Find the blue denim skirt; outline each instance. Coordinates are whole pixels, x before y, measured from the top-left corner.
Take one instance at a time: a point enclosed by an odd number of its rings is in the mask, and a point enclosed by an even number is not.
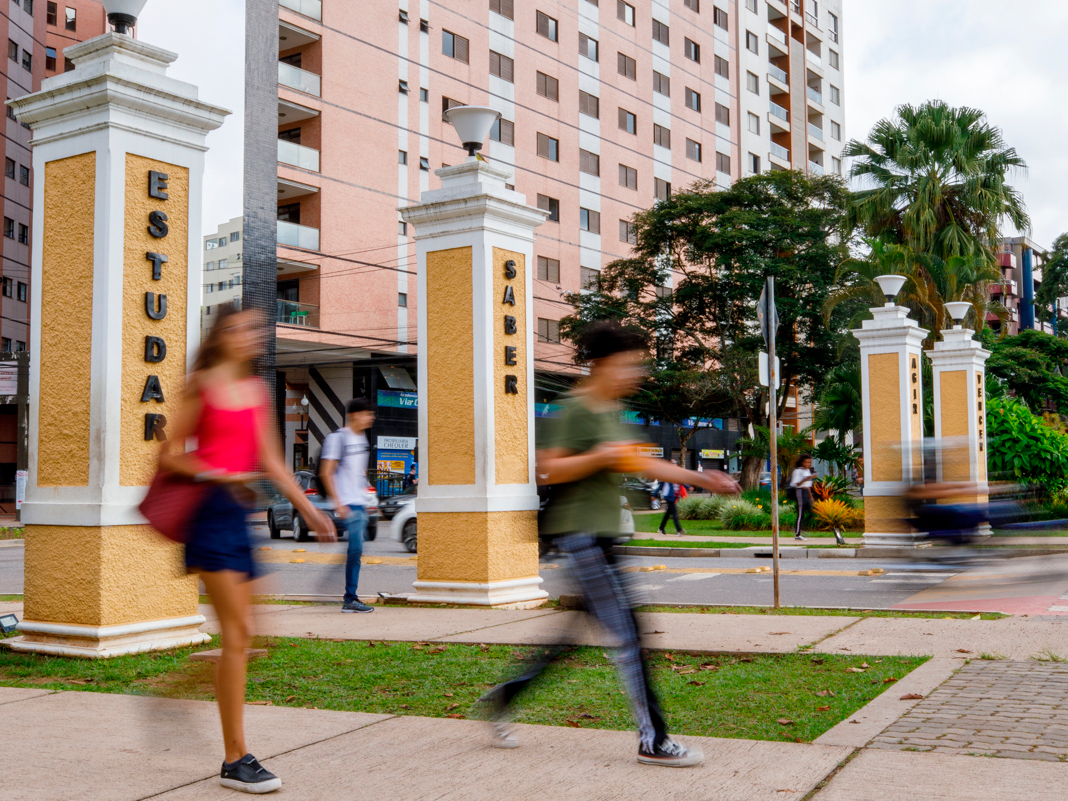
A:
[[[185,561],[187,572],[214,572],[228,570],[245,573],[252,579],[256,574],[246,510],[224,486],[211,486],[205,494],[201,507],[193,518],[191,535],[185,547]]]

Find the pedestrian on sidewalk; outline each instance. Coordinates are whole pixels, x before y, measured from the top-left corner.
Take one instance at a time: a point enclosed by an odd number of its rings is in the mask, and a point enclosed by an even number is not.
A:
[[[677,507],[677,503],[680,499],[681,487],[679,483],[665,482],[662,486],[661,490],[666,507],[657,532],[662,535],[666,534],[665,528],[670,518],[674,521],[676,535],[681,536],[685,534],[681,524]],[[672,465],[678,465],[678,460],[672,460]]]
[[[789,488],[797,503],[797,516],[795,534],[795,540],[804,542],[805,538],[802,533],[802,522],[806,513],[811,511],[812,504],[811,489],[816,477],[811,456],[803,453],[798,459],[792,472],[789,483]]]
[[[359,601],[357,592],[364,542],[368,521],[367,505],[370,499],[369,486],[366,475],[369,456],[369,445],[365,432],[374,423],[375,414],[366,398],[354,398],[348,402],[346,409],[346,424],[328,436],[323,445],[320,460],[320,477],[326,496],[334,505],[335,513],[345,526],[348,542],[345,576],[345,591],[341,612],[346,613],[371,613],[374,608]]]
[[[246,679],[246,654],[251,632],[251,580],[256,574],[247,522],[247,505],[254,496],[248,482],[265,474],[300,512],[322,542],[336,539],[332,523],[309,502],[285,465],[272,416],[267,389],[253,371],[253,360],[261,354],[264,320],[258,312],[224,304],[198,354],[168,437],[161,445],[160,468],[208,485],[201,507],[195,513],[185,551],[186,570],[199,575],[219,619],[223,647],[215,671],[215,691],[221,719],[225,754],[219,781],[228,788],[251,793],[264,793],[280,789],[281,780],[261,766],[246,748],[243,725]],[[185,453],[183,444],[195,437],[198,449]]]
[[[649,764],[682,767],[699,764],[703,757],[670,739],[642,654],[637,620],[624,588],[624,578],[612,554],[612,541],[619,536],[621,473],[635,473],[665,481],[701,485],[713,492],[738,493],[738,483],[721,473],[698,474],[662,460],[638,458],[637,443],[631,441],[621,422],[621,399],[634,393],[644,378],[648,356],[641,335],[612,323],[602,322],[589,325],[578,338],[577,357],[589,365],[589,373],[563,404],[547,448],[537,454],[538,483],[553,486],[553,497],[547,508],[543,533],[554,538],[560,550],[569,556],[570,568],[583,596],[586,609],[619,644],[615,659],[637,722],[639,739],[638,762]],[[508,723],[511,704],[563,650],[560,646],[543,651],[537,663],[525,665],[522,675],[495,688],[481,698],[480,710],[493,722],[493,745],[513,748],[519,744]]]

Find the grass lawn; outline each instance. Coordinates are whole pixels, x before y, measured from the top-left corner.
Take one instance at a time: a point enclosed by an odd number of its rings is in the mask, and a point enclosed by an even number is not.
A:
[[[24,535],[24,529],[20,527],[16,528],[0,527],[0,540],[23,539]]]
[[[23,595],[15,594],[10,595],[0,595],[0,602],[23,602]]]
[[[681,541],[669,541],[646,539],[632,539],[625,544],[629,546],[644,547],[668,547],[725,549],[742,548],[752,547],[750,543],[744,542],[719,542],[711,541],[703,542]]]
[[[870,610],[859,609],[795,607],[781,607],[777,609],[769,607],[735,606],[687,606],[665,605],[647,605],[639,607],[637,611],[645,613],[653,612],[721,614],[771,615],[780,616],[839,616],[862,617],[939,619],[974,619],[977,613],[960,612],[908,611],[878,609]],[[981,620],[997,620],[1008,616],[1000,613],[985,612],[981,614]]]
[[[773,533],[769,530],[747,531],[730,530],[724,529],[722,524],[717,520],[682,520],[682,524],[686,534],[714,536],[762,536],[771,537]],[[647,514],[634,514],[635,527],[637,532],[651,533],[657,531],[661,517],[660,512],[655,515]],[[804,533],[806,537],[821,538],[833,538],[833,532],[810,530],[806,529]],[[863,536],[863,531],[846,531],[843,535],[847,538],[859,538]],[[669,522],[667,531],[674,532],[673,523]],[[780,536],[782,536],[784,529],[780,529]]]
[[[650,656],[653,678],[674,731],[678,734],[808,742],[856,711],[922,662],[926,658],[821,655],[691,656],[658,651]],[[516,671],[515,660],[534,651],[507,646],[362,642],[270,638],[261,643],[271,653],[249,666],[248,701],[284,706],[442,717],[462,717],[485,690]],[[17,654],[0,649],[0,685],[135,694],[212,700],[211,664],[187,661],[192,649],[92,661]],[[612,664],[604,649],[587,647],[570,651],[521,702],[518,722],[624,730],[633,728],[626,697],[622,693]],[[202,647],[219,647],[217,640]]]

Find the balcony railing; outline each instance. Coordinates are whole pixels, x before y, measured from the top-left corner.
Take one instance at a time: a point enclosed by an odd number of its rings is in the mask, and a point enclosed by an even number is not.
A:
[[[770,75],[785,84],[789,84],[787,72],[776,65],[768,63],[768,71]]]
[[[785,121],[789,121],[789,114],[787,109],[777,104],[773,101],[769,101],[769,107],[772,114],[777,117]]]
[[[819,105],[823,105],[823,98],[822,93],[810,86],[807,86],[807,94],[809,98]]]
[[[279,5],[308,17],[321,21],[322,19],[322,4],[321,0],[279,0]]]
[[[283,140],[278,140],[278,162],[316,172],[320,172],[320,154],[318,150],[295,143]]]
[[[810,50],[806,48],[806,58],[808,62],[817,67],[822,69],[823,66],[823,62],[821,57]]]
[[[824,134],[823,129],[817,126],[810,122],[808,125],[808,130],[810,135],[822,141],[824,140]]]
[[[787,34],[773,25],[768,27],[768,34],[770,37],[785,46],[787,42]]]
[[[314,328],[319,328],[319,307],[312,305],[283,300],[277,300],[276,323]]]
[[[770,151],[771,155],[786,161],[790,161],[790,153],[788,149],[774,142],[770,142]]]
[[[320,236],[319,229],[279,220],[277,224],[277,240],[279,244],[310,250],[319,250]]]
[[[282,85],[317,97],[321,96],[321,77],[315,74],[283,62],[279,62],[279,74],[278,81]]]
[[[824,173],[824,167],[815,162],[809,160],[808,167],[810,173],[821,177]]]
[[[806,11],[805,16],[807,23],[819,31],[819,26],[817,17],[810,13]]]

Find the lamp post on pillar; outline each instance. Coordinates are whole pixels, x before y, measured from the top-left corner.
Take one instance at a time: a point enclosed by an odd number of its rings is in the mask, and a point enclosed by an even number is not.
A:
[[[865,524],[864,545],[885,546],[911,544],[914,540],[903,492],[922,471],[923,403],[922,372],[922,343],[928,332],[908,317],[908,308],[895,305],[894,300],[907,278],[903,276],[885,275],[876,278],[887,299],[885,306],[870,309],[874,319],[864,321],[861,329],[851,332],[860,342],[862,381]]]
[[[468,106],[451,108],[446,114],[470,155],[465,163],[436,170],[443,187],[423,193],[419,204],[401,209],[403,219],[415,226],[418,262],[418,320],[422,347],[418,366],[419,442],[421,454],[418,512],[418,578],[411,601],[464,603],[491,606],[533,606],[546,600],[538,570],[537,520],[538,498],[534,479],[532,275],[534,229],[546,219],[546,213],[526,205],[524,196],[504,186],[512,174],[475,156],[500,113],[488,108]]]

